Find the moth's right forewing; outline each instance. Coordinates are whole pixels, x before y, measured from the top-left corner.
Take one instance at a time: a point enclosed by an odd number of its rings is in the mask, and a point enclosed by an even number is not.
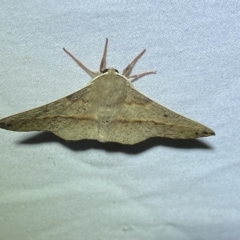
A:
[[[150,99],[145,96],[136,90],[129,86],[126,100],[118,116],[114,120],[112,124],[112,135],[109,140],[129,144],[134,144],[142,141],[148,138],[153,137],[161,137],[181,139],[204,137],[214,135],[213,131],[207,127],[203,125],[178,114],[164,107]]]

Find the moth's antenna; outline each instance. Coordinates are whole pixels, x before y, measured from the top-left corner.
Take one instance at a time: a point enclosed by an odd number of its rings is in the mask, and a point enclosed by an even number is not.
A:
[[[141,57],[146,51],[146,49],[145,49],[133,59],[132,62],[130,62],[124,70],[123,69],[122,75],[127,76],[127,75],[131,70],[135,64],[139,59],[140,57],[141,59]]]
[[[156,71],[151,71],[145,72],[138,74],[136,74],[129,76],[128,75],[133,67],[136,63],[146,51],[146,49],[145,49],[133,59],[131,63],[129,63],[125,69],[123,71],[122,75],[127,76],[129,78],[134,78],[130,81],[132,82],[139,78],[149,74],[156,74]]]
[[[147,71],[149,72],[144,72],[139,74],[135,74],[128,77],[129,78],[134,78],[130,81],[133,82],[138,79],[146,75],[152,74],[156,74],[156,71]]]
[[[91,76],[94,77],[96,74],[92,71],[89,69],[77,59],[69,52],[64,48],[63,49],[76,63],[85,71]]]
[[[103,54],[100,64],[99,71],[102,72],[106,69],[106,58],[107,50],[108,42],[108,38],[106,38],[106,40]]]

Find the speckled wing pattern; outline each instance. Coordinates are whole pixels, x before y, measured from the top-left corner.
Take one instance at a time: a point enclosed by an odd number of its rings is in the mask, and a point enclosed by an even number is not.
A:
[[[91,95],[95,95],[92,91],[92,84],[70,95],[48,104],[34,109],[4,118],[0,120],[0,128],[15,131],[49,131],[66,140],[95,139],[102,142],[116,142],[124,144],[135,144],[151,137],[160,137],[182,139],[204,137],[215,135],[212,130],[205,126],[180,115],[164,107],[145,96],[127,84],[126,97],[121,100],[124,102],[119,102],[120,109],[116,109],[112,108],[112,112],[117,112],[117,114],[112,113],[102,116],[98,111],[101,107],[105,108],[105,105],[94,108],[93,100],[91,100]],[[96,81],[103,81],[106,79],[100,79]]]
[[[204,137],[210,136],[216,134],[211,129],[201,124],[180,115],[164,107],[143,95],[134,88],[129,80],[131,78],[137,78],[156,72],[151,71],[135,75],[127,76],[131,69],[137,61],[144,53],[145,49],[138,55],[133,60],[124,70],[121,75],[113,68],[106,69],[106,56],[108,39],[106,39],[103,55],[98,73],[93,72],[86,67],[69,52],[65,49],[63,49],[80,67],[93,77],[92,81],[85,87],[70,95],[48,104],[40,107],[4,118],[0,120],[0,128],[15,131],[49,131],[66,140],[94,139],[103,142],[116,142],[124,144],[135,144],[151,137],[156,137],[177,138],[182,139]]]
[[[187,139],[211,136],[216,134],[211,129],[203,125],[178,114],[164,107],[145,96],[130,86],[129,86],[127,91],[127,97],[124,104],[118,115],[113,121],[109,130],[109,135],[108,141],[115,141],[127,144],[134,144],[149,138],[152,137],[160,137],[180,139]]]
[[[7,117],[0,120],[0,127],[8,130],[17,131],[48,131],[53,133],[64,139],[68,140],[91,139],[97,139],[97,129],[98,127],[97,120],[94,115],[89,112],[89,104],[88,97],[91,90],[91,85],[89,85],[84,88],[70,95],[48,104],[37,108]]]

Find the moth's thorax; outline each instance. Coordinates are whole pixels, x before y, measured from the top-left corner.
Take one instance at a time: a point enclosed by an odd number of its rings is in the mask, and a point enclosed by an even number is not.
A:
[[[121,110],[127,96],[127,86],[129,85],[129,81],[123,76],[119,74],[113,69],[109,69],[107,72],[100,75],[94,78],[91,84],[91,91],[89,95],[89,102],[91,102],[91,107],[90,105],[91,110],[95,115],[98,120],[99,126],[99,134],[104,137],[108,126],[114,118]]]
[[[129,83],[127,79],[123,76],[118,74],[113,68],[110,68],[107,72],[100,75],[94,78],[91,84],[92,86],[90,96],[89,96],[92,107],[95,111],[94,112],[96,113],[97,117],[106,116],[106,115],[110,116],[116,112],[120,108],[124,101],[127,95],[127,87]]]

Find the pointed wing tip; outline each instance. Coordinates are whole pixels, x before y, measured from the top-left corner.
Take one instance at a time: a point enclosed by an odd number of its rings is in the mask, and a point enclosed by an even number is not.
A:
[[[198,136],[200,137],[204,137],[215,136],[216,135],[214,131],[210,129],[209,128],[206,132],[206,130],[202,132],[202,136]]]
[[[216,135],[214,131],[210,129],[207,133],[209,136],[213,136]]]

